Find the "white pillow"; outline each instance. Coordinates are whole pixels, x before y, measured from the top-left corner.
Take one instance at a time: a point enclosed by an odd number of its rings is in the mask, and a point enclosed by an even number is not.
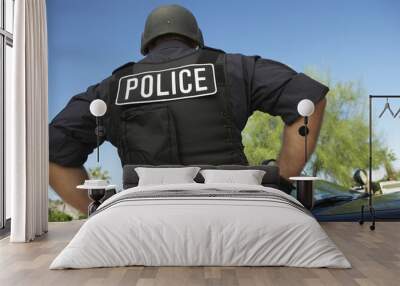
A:
[[[156,168],[136,167],[135,170],[139,177],[138,187],[139,186],[157,185],[174,184],[195,183],[194,179],[198,173],[200,169],[199,167],[190,167],[168,168]]]
[[[261,185],[263,177],[266,172],[261,170],[221,170],[208,169],[200,171],[200,172],[204,178],[206,183],[233,183],[240,184],[257,185]]]

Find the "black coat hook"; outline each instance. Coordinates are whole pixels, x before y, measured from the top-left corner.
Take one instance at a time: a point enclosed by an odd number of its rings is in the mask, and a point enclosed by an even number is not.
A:
[[[400,107],[396,113],[395,113],[394,117],[396,118],[400,113]]]
[[[391,108],[390,105],[389,100],[388,102],[388,98],[386,98],[386,102],[383,110],[379,116],[380,119],[384,114],[387,111],[385,110],[389,110],[390,114],[391,112],[392,117],[395,117],[394,113]],[[397,113],[396,114],[397,116]]]

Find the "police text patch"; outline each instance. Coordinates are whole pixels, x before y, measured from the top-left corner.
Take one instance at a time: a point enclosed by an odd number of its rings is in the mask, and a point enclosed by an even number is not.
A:
[[[192,64],[184,66],[162,70],[144,72],[125,76],[120,78],[116,100],[116,105],[133,104],[147,103],[165,101],[185,99],[210,95],[217,93],[214,64]]]

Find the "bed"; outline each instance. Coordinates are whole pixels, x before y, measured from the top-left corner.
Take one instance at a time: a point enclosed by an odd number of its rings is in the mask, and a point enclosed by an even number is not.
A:
[[[50,269],[109,267],[137,265],[152,266],[276,266],[350,268],[350,264],[343,254],[330,239],[309,211],[291,196],[277,189],[279,173],[276,167],[266,166],[245,167],[241,166],[199,166],[203,168],[232,169],[256,169],[265,171],[261,185],[251,185],[231,183],[202,183],[202,175],[197,175],[194,183],[138,186],[138,177],[135,171],[136,166],[124,166],[124,190],[106,200],[86,222],[72,240],[50,265]]]

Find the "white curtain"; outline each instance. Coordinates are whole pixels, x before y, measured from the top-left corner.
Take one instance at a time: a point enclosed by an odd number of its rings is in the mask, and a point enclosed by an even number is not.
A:
[[[14,53],[13,92],[10,97],[6,99],[6,163],[7,167],[6,180],[6,187],[11,188],[11,231],[10,242],[28,242],[47,232],[48,222],[48,105],[47,97],[48,93],[47,29],[45,0],[16,0],[15,4],[14,33]]]

